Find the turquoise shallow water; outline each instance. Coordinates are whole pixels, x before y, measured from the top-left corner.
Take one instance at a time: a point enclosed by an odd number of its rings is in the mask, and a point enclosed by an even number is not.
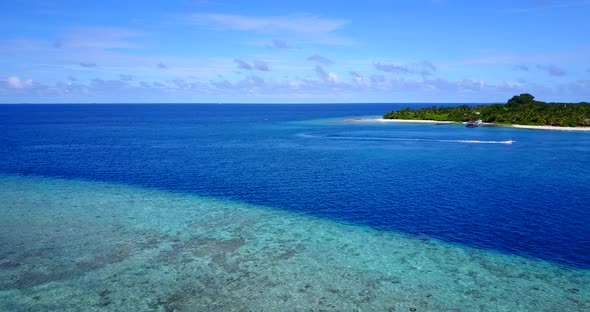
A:
[[[547,262],[447,243],[427,237],[380,231],[363,226],[344,224],[287,211],[183,193],[178,193],[110,183],[4,175],[0,177],[0,285],[0,310],[5,311],[268,311],[370,311],[590,311],[590,270],[565,267]]]

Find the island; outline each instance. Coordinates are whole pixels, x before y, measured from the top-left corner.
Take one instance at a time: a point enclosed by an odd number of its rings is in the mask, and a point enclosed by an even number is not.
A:
[[[413,109],[407,108],[389,112],[383,115],[383,120],[423,121],[444,122],[471,122],[478,120],[487,125],[511,125],[518,127],[553,129],[565,128],[570,129],[590,129],[590,103],[585,102],[577,103],[548,103],[534,100],[534,95],[524,93],[513,97],[504,104],[480,105],[464,105],[452,107],[436,106],[428,108]]]

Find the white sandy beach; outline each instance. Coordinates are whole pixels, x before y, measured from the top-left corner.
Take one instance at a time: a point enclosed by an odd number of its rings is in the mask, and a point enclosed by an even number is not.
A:
[[[451,124],[456,122],[451,121],[447,121],[425,120],[417,120],[397,119],[393,119],[373,118],[351,118],[344,121],[348,122],[369,123],[384,123],[382,122],[389,123],[391,122],[396,123],[416,123],[437,124]]]
[[[526,129],[543,130],[547,130],[568,131],[581,131],[586,132],[590,131],[590,127],[571,127],[549,126],[544,126],[524,125],[508,125],[508,127],[515,128]]]
[[[360,118],[356,118],[346,119],[345,122],[360,123],[413,123],[436,124],[453,124],[458,122],[448,121],[424,120],[393,119],[373,118],[368,117],[366,118],[358,117]],[[504,127],[524,129],[543,130],[568,131],[573,131],[590,132],[590,127],[571,127],[549,126],[522,125],[507,125],[497,124],[498,127]],[[492,125],[492,123],[483,123],[487,125]]]

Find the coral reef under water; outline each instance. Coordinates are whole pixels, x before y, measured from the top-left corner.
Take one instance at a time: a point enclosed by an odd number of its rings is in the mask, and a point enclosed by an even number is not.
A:
[[[271,208],[182,194],[105,183],[5,176],[0,179],[0,311],[7,311],[283,311],[362,311],[590,311],[590,272],[525,258],[450,244],[431,239],[343,224]]]

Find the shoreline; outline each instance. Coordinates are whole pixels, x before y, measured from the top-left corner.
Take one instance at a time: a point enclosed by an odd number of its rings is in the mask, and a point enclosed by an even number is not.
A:
[[[345,119],[344,122],[355,123],[411,123],[434,124],[465,124],[465,122],[444,121],[428,120],[420,120],[398,119],[369,118],[364,118],[360,117],[358,118],[353,118]],[[568,131],[585,132],[590,132],[590,127],[567,127],[542,125],[527,125],[505,124],[484,123],[484,125],[493,125],[497,127],[534,130]]]
[[[541,130],[565,131],[573,131],[586,132],[590,132],[590,127],[571,127],[551,126],[547,126],[527,125],[504,125],[507,127],[520,129]]]
[[[447,121],[425,120],[421,120],[399,119],[394,119],[372,118],[366,118],[360,117],[358,118],[353,118],[345,119],[344,122],[355,123],[415,123],[438,124],[454,124],[457,122],[451,121]]]

